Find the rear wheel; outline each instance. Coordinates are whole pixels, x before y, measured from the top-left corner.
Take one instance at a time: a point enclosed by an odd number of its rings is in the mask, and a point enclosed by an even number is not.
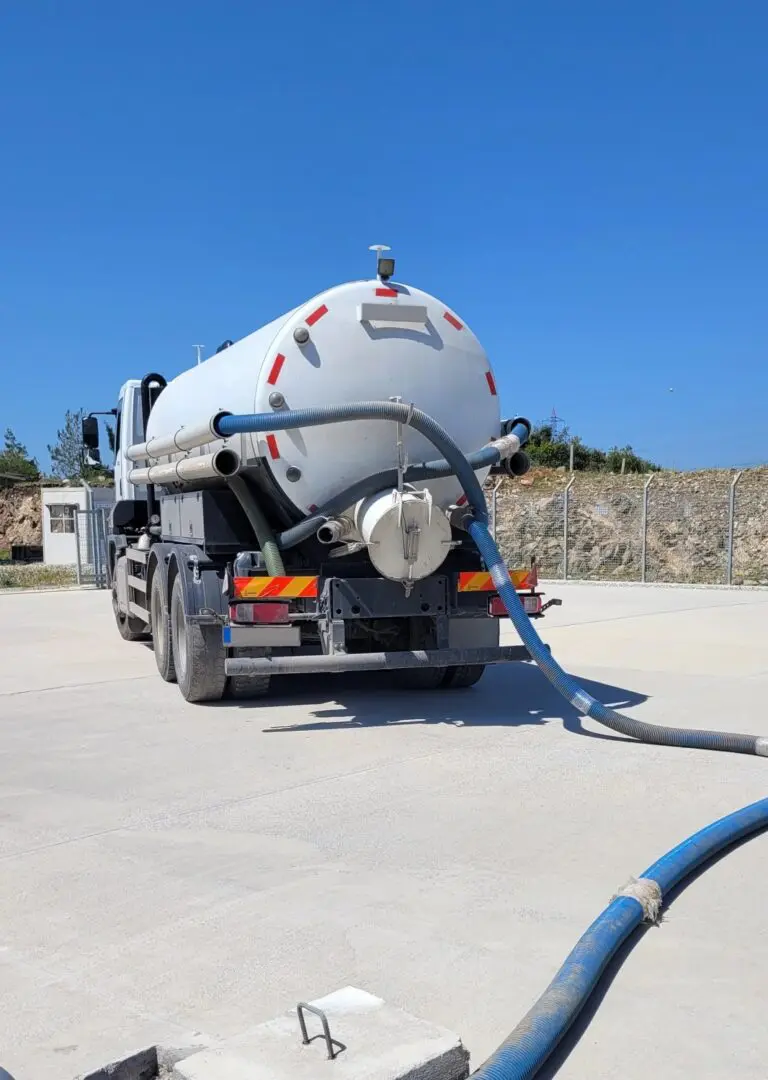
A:
[[[485,665],[463,665],[459,666],[450,667],[446,670],[444,680],[442,685],[448,689],[461,689],[468,688],[476,684],[482,677],[485,671]]]
[[[269,693],[271,682],[271,674],[259,674],[257,675],[247,675],[229,676],[226,694],[228,698],[236,700],[247,700],[263,698]],[[240,647],[229,650],[229,655],[234,658],[262,657],[265,650],[251,647]]]
[[[154,653],[158,670],[162,678],[168,682],[176,682],[176,676],[172,643],[172,633],[170,612],[163,580],[160,573],[156,572],[152,579],[150,602],[151,625]]]
[[[227,680],[225,672],[225,652],[221,637],[221,631],[218,626],[202,625],[187,620],[184,604],[184,592],[181,578],[177,576],[173,585],[171,603],[172,649],[177,682],[185,700],[192,703],[220,700],[224,692]]]
[[[112,601],[113,611],[119,632],[124,640],[133,642],[146,640],[148,636],[146,624],[139,618],[121,612],[118,605],[117,590],[116,584],[112,585]]]
[[[248,700],[266,697],[270,691],[271,675],[259,675],[257,676],[230,676],[226,695],[233,700]]]
[[[442,684],[446,674],[446,668],[409,668],[396,670],[392,672],[394,684],[401,689],[417,691],[437,690]]]

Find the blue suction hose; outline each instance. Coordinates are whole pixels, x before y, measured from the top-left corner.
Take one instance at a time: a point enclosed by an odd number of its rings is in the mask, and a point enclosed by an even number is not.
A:
[[[622,944],[643,921],[657,922],[663,900],[673,888],[715,855],[743,839],[768,828],[768,802],[766,798],[724,817],[691,836],[651,865],[640,878],[625,886],[582,936],[546,990],[494,1054],[473,1075],[474,1080],[532,1080],[567,1032],[597,984],[608,963]]]

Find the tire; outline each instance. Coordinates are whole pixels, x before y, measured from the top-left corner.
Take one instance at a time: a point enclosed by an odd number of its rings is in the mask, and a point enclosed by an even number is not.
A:
[[[271,675],[266,674],[262,675],[244,675],[228,677],[228,681],[225,696],[233,700],[255,700],[267,696],[271,686]],[[263,650],[250,647],[238,647],[230,650],[229,655],[235,658],[239,658],[263,655]]]
[[[446,671],[443,683],[443,687],[447,689],[464,689],[475,685],[482,677],[485,671],[486,665],[466,665],[450,667]]]
[[[259,675],[257,676],[231,676],[228,682],[227,697],[234,700],[254,700],[265,697],[270,693],[271,675]]]
[[[446,675],[446,668],[409,668],[392,671],[393,681],[397,688],[414,691],[430,691],[440,688]]]
[[[153,575],[150,593],[150,605],[151,627],[155,659],[158,670],[162,678],[167,682],[176,682],[176,675],[173,651],[171,618],[162,576],[159,571]]]
[[[143,641],[147,640],[149,635],[146,624],[139,618],[120,612],[118,605],[116,584],[112,586],[112,605],[116,623],[120,634],[123,639],[130,642]]]
[[[174,579],[171,602],[172,650],[177,682],[184,699],[191,703],[197,703],[220,700],[226,687],[227,678],[225,672],[225,651],[221,638],[221,629],[217,626],[205,626],[187,620],[184,605],[184,594],[181,576]]]

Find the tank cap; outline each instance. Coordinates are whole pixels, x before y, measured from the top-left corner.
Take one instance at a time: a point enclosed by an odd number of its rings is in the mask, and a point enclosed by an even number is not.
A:
[[[306,344],[308,342],[310,337],[309,330],[303,326],[299,326],[294,329],[293,336],[297,344],[302,345]]]

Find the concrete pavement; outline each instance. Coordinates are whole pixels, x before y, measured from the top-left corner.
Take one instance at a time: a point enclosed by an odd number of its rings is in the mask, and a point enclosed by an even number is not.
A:
[[[0,597],[0,865],[0,1062],[19,1079],[63,1080],[148,1042],[187,1046],[199,1036],[227,1037],[348,983],[461,1035],[477,1066],[531,1005],[581,933],[619,885],[694,830],[768,792],[766,760],[636,745],[579,719],[529,664],[492,670],[474,691],[413,696],[389,689],[385,677],[307,680],[298,694],[284,682],[265,703],[190,706],[157,675],[150,649],[123,642],[114,628],[107,593],[75,592]],[[768,978],[764,915],[768,871],[768,838],[761,836],[719,861],[675,900],[662,927],[648,931],[616,972],[599,1009],[557,1074],[570,1080],[607,1076],[764,1080],[768,1040],[762,1021]],[[547,587],[565,602],[538,625],[558,657],[598,697],[651,721],[768,733],[768,593],[715,590],[599,588],[570,585]]]

